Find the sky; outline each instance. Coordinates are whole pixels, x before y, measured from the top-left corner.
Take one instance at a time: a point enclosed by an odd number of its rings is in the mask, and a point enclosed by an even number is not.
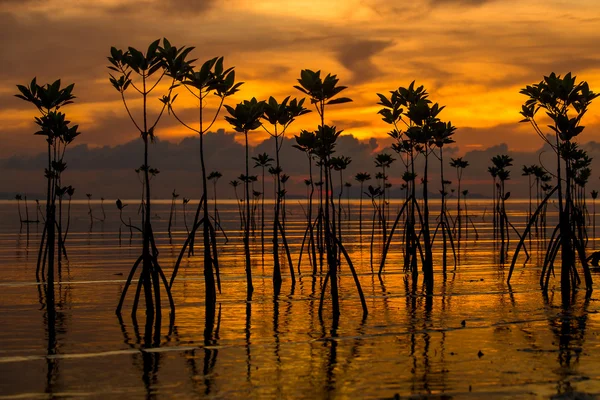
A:
[[[0,160],[33,157],[45,149],[43,139],[33,136],[35,111],[32,106],[14,97],[17,83],[26,84],[36,75],[38,82],[50,82],[60,77],[65,83],[75,83],[76,104],[63,109],[84,133],[76,140],[90,150],[125,145],[140,137],[125,114],[119,95],[108,82],[107,58],[111,46],[145,48],[155,39],[167,37],[174,46],[195,46],[192,56],[200,62],[219,55],[225,57],[225,66],[235,66],[237,80],[245,82],[239,93],[227,100],[230,105],[252,97],[303,97],[293,86],[304,68],[337,74],[353,102],[331,107],[326,119],[355,138],[370,153],[382,152],[389,143],[387,125],[379,119],[376,93],[387,93],[414,80],[429,91],[431,100],[447,107],[440,116],[457,126],[455,155],[464,155],[502,145],[509,152],[531,153],[533,163],[543,143],[527,124],[518,124],[520,107],[524,100],[518,89],[541,80],[544,74],[573,72],[580,79],[588,81],[592,90],[600,91],[600,61],[596,51],[599,40],[600,4],[593,0],[568,1],[436,0],[391,1],[371,0],[291,1],[259,0],[133,0],[129,1],[27,0],[0,0],[0,33],[4,39],[0,52],[3,65],[0,69]],[[162,141],[176,144],[192,134],[168,116],[162,119],[156,133]],[[600,142],[600,101],[595,102],[586,116],[581,142]],[[317,113],[301,117],[289,130],[290,136],[302,129],[315,129]],[[195,104],[184,99],[177,104],[180,115],[191,118]],[[251,134],[251,144],[258,146],[268,137],[261,131]],[[214,127],[231,131],[221,116]],[[155,111],[160,105],[157,99],[152,106]],[[5,177],[0,183],[10,185]]]

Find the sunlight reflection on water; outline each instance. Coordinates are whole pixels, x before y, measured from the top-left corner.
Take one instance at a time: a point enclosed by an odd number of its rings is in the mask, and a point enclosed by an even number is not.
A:
[[[220,217],[230,242],[221,237],[219,246],[223,291],[218,297],[217,321],[209,332],[205,332],[204,293],[200,256],[185,258],[173,289],[177,312],[172,330],[165,315],[159,337],[147,338],[141,311],[137,327],[128,314],[132,297],[126,302],[122,325],[113,313],[131,265],[140,253],[141,239],[124,228],[120,242],[118,214],[111,202],[105,201],[106,222],[95,221],[90,231],[87,202],[75,203],[67,247],[70,263],[63,265],[57,288],[57,314],[53,346],[49,355],[49,334],[41,287],[35,283],[35,265],[42,224],[30,224],[29,246],[25,229],[20,232],[15,202],[0,203],[0,320],[4,322],[0,335],[0,395],[26,398],[58,396],[113,398],[195,398],[202,397],[225,398],[389,398],[398,395],[446,395],[454,397],[548,397],[554,394],[600,393],[599,310],[595,296],[588,300],[579,292],[574,305],[566,311],[560,307],[560,293],[551,291],[546,299],[539,290],[539,259],[545,248],[534,239],[529,250],[533,259],[523,267],[524,256],[518,264],[509,287],[506,283],[508,266],[498,266],[498,250],[492,236],[490,202],[482,200],[468,202],[473,222],[461,247],[460,264],[455,272],[451,262],[445,278],[441,272],[441,246],[435,246],[436,270],[434,296],[424,296],[419,285],[414,291],[402,270],[402,248],[396,243],[390,250],[381,281],[377,275],[382,237],[376,232],[372,270],[370,253],[371,211],[365,202],[362,238],[359,234],[358,203],[353,201],[351,217],[342,224],[344,240],[360,277],[370,314],[363,322],[360,303],[347,267],[341,266],[341,325],[332,331],[329,301],[325,301],[324,324],[317,316],[322,275],[312,278],[306,254],[293,294],[286,264],[282,258],[283,287],[279,298],[273,299],[270,213],[267,217],[263,263],[259,231],[252,242],[255,295],[247,305],[241,232],[235,203],[221,204]],[[154,227],[162,266],[169,277],[186,235],[180,204],[172,239],[166,234],[170,201],[156,203]],[[296,264],[304,232],[304,215],[296,200],[288,200],[286,228],[293,258]],[[513,200],[508,206],[509,218],[520,232],[525,226],[527,203]],[[190,202],[187,217],[190,224],[195,209]],[[136,207],[129,206],[127,212],[136,221]],[[549,206],[549,227],[557,216]],[[518,240],[512,236],[510,256]],[[399,204],[392,203],[392,216]],[[474,224],[480,238],[475,240]]]

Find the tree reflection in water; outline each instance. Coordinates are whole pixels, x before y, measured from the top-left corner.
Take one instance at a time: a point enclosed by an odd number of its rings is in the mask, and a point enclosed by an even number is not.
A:
[[[41,309],[44,310],[43,319],[47,344],[46,349],[46,377],[45,392],[52,397],[54,393],[60,391],[59,382],[60,375],[59,360],[56,356],[60,354],[59,335],[63,337],[67,334],[67,325],[69,321],[71,298],[71,286],[60,282],[52,288],[59,293],[49,296],[47,292],[50,288],[43,282],[38,282],[38,300],[41,305]]]
[[[558,345],[558,351],[557,360],[560,368],[553,370],[558,379],[556,385],[557,395],[564,396],[576,396],[574,389],[570,384],[578,379],[585,379],[578,370],[578,366],[584,343],[586,330],[588,319],[588,310],[590,298],[586,295],[583,300],[578,299],[578,292],[574,292],[572,298],[570,305],[563,305],[558,308],[553,306],[553,293],[549,296],[543,295],[545,310],[548,320],[549,326],[555,338],[554,344]]]

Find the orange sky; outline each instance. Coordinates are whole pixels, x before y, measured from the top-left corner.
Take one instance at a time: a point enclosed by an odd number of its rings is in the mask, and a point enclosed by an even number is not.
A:
[[[241,91],[229,101],[231,105],[254,96],[262,100],[272,95],[280,99],[287,95],[302,96],[292,87],[303,68],[335,73],[349,89],[344,93],[355,102],[332,107],[327,120],[361,139],[386,136],[387,126],[377,117],[376,92],[386,93],[415,80],[429,89],[431,100],[447,106],[441,117],[452,121],[458,129],[456,139],[461,152],[504,142],[513,150],[533,150],[540,146],[539,138],[526,126],[517,124],[522,97],[518,92],[521,87],[539,81],[544,73],[573,71],[580,79],[587,80],[593,90],[600,91],[600,63],[596,54],[599,41],[600,4],[593,0],[568,1],[418,0],[407,2],[372,0],[301,1],[247,0],[167,0],[100,1],[54,0],[8,0],[0,3],[0,29],[5,40],[0,50],[4,64],[0,72],[0,132],[4,145],[0,150],[0,157],[37,152],[40,148],[32,142],[34,109],[14,97],[16,83],[27,83],[34,75],[42,82],[60,77],[66,82],[75,82],[78,102],[64,111],[85,131],[80,142],[97,146],[124,143],[138,136],[126,117],[118,93],[109,85],[106,57],[111,46],[145,48],[154,38],[167,37],[175,45],[195,46],[194,57],[202,61],[223,54],[226,66],[235,65],[238,79],[246,82]],[[581,140],[600,140],[600,101],[591,107],[585,123],[588,127]],[[170,118],[164,118],[157,133],[161,138],[176,141],[189,133]],[[302,117],[289,133],[316,126],[316,115]],[[229,128],[221,117],[214,128]],[[265,136],[256,133],[253,138],[256,143]],[[193,107],[192,103],[180,102],[179,107]]]

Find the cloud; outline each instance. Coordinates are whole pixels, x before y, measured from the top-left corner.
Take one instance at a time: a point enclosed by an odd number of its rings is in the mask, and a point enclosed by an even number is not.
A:
[[[68,149],[66,157],[67,169],[63,177],[64,183],[75,186],[80,194],[89,193],[108,198],[114,197],[133,198],[139,195],[139,182],[133,170],[143,163],[143,144],[137,139],[115,146],[93,147],[84,144]],[[555,169],[555,154],[546,146],[539,146],[534,150],[514,151],[505,143],[496,144],[460,153],[455,145],[444,149],[445,163],[445,179],[456,180],[454,171],[448,165],[451,157],[461,156],[470,163],[464,173],[463,186],[473,195],[488,195],[491,179],[487,171],[493,156],[500,154],[507,154],[514,158],[510,181],[506,185],[515,197],[527,197],[527,182],[521,175],[522,165],[541,164],[550,171]],[[156,198],[168,198],[174,188],[187,197],[198,197],[200,193],[200,166],[198,156],[199,143],[197,137],[188,137],[177,143],[159,140],[150,146],[150,165],[161,170],[160,174],[153,180],[152,193]],[[398,194],[404,168],[398,155],[389,148],[390,141],[371,139],[365,142],[351,135],[342,135],[337,142],[334,154],[350,157],[353,161],[343,173],[344,182],[355,183],[353,178],[357,172],[367,172],[374,176],[377,171],[374,161],[375,154],[386,152],[393,155],[396,160],[388,171],[394,193]],[[0,159],[0,185],[8,192],[38,193],[44,184],[43,171],[47,161],[45,152],[30,156],[16,155]],[[205,161],[208,172],[216,170],[223,174],[222,182],[229,182],[237,178],[245,169],[245,147],[236,141],[235,134],[220,131],[205,135]],[[292,176],[286,188],[291,195],[303,195],[305,191],[303,180],[308,178],[308,159],[305,154],[292,147],[296,140],[291,135],[284,140],[280,155],[281,165],[285,174]],[[431,155],[429,166],[430,191],[437,194],[440,178],[440,162]],[[600,142],[590,141],[581,145],[593,159],[592,169],[600,168]],[[250,157],[265,152],[274,157],[274,141],[270,138],[249,149]],[[415,164],[419,180],[422,176],[424,158],[420,156]],[[221,189],[223,198],[232,198],[233,191],[222,183]],[[261,175],[261,170],[250,160],[250,174]],[[335,191],[339,184],[339,174],[333,176]],[[266,180],[267,188],[271,188],[272,178],[267,173]],[[358,185],[353,185],[351,195],[358,196]],[[318,179],[318,168],[313,166],[313,179]],[[592,178],[589,191],[594,189],[597,182]]]
[[[328,112],[328,121],[364,140],[376,135],[378,152],[390,142],[384,136],[387,128],[375,114],[376,93],[407,85],[414,79],[429,90],[432,100],[447,106],[442,116],[458,126],[457,140],[462,152],[486,148],[504,140],[511,150],[535,149],[540,145],[532,131],[516,124],[522,99],[518,93],[519,87],[538,81],[551,70],[564,73],[571,70],[597,90],[600,80],[599,63],[595,53],[598,40],[597,21],[590,17],[597,14],[598,6],[585,2],[566,10],[555,2],[533,5],[528,2],[511,2],[464,0],[423,0],[402,4],[382,0],[334,1],[321,13],[316,0],[306,0],[298,13],[257,2],[234,1],[234,6],[229,2],[168,0],[130,0],[116,7],[114,1],[84,2],[76,0],[0,0],[0,35],[7,39],[0,50],[3,66],[0,70],[0,137],[3,142],[0,158],[15,154],[30,155],[39,149],[32,137],[31,106],[13,97],[16,83],[29,82],[34,75],[43,83],[60,77],[65,83],[76,82],[77,102],[66,111],[84,133],[79,141],[93,148],[123,144],[138,137],[124,113],[117,94],[107,82],[106,58],[110,46],[144,48],[155,38],[168,37],[174,45],[198,46],[191,55],[202,60],[224,54],[226,66],[235,65],[237,78],[246,83],[230,104],[251,97],[299,95],[292,87],[301,68],[319,69],[340,75],[342,84],[350,86],[344,94],[355,102],[333,107]],[[161,121],[159,134],[165,140],[179,140],[184,133],[170,118]],[[310,130],[315,113],[299,120],[297,125]],[[594,102],[584,124],[598,117],[598,109]],[[220,117],[214,127],[227,126]],[[259,144],[261,136],[253,134],[253,142]]]
[[[371,80],[381,74],[379,66],[374,62],[372,58],[393,45],[393,41],[389,40],[370,40],[351,38],[342,41],[335,46],[336,55],[341,64],[353,73],[351,82],[355,84]]]

